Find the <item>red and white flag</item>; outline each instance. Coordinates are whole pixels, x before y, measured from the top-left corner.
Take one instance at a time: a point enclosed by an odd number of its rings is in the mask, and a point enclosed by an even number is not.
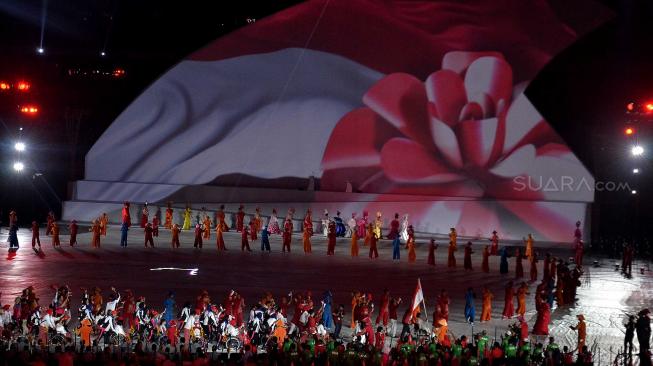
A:
[[[424,301],[424,297],[421,285],[420,279],[418,278],[417,284],[413,297],[412,302],[412,306],[411,304],[413,317],[414,319],[416,316],[420,311],[420,306],[423,301]]]

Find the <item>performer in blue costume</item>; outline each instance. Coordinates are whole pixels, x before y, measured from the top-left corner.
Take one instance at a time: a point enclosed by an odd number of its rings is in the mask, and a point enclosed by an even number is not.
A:
[[[165,311],[164,318],[166,322],[166,325],[169,325],[171,320],[174,318],[175,294],[171,291],[168,296],[166,300],[164,302]]]
[[[393,251],[393,260],[399,260],[400,258],[400,249],[401,243],[400,236],[398,235],[396,236],[395,236],[392,243]]]
[[[325,328],[330,329],[332,321],[332,296],[331,292],[327,290],[324,294],[322,302],[323,302],[323,306],[322,321]]]
[[[267,226],[263,226],[261,232],[261,251],[265,251],[270,252],[269,233],[267,229]]]
[[[508,256],[508,252],[506,247],[503,247],[500,251],[500,273],[503,274],[507,274],[509,270],[508,267],[508,259],[507,261]]]
[[[344,237],[347,230],[341,217],[340,216],[340,211],[337,211],[337,214],[334,220],[336,224],[336,236],[339,237]]]
[[[473,288],[469,287],[465,295],[465,308],[464,312],[466,321],[467,321],[472,324],[474,323],[475,313],[475,303],[474,305],[475,294],[472,289]]]

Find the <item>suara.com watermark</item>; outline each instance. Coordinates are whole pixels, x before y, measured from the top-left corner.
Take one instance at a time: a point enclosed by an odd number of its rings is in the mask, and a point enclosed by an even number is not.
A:
[[[552,177],[542,177],[519,176],[513,178],[514,190],[520,191],[564,192],[597,191],[613,192],[622,191],[633,191],[627,182],[603,181],[599,181],[589,180],[583,177],[566,176]]]

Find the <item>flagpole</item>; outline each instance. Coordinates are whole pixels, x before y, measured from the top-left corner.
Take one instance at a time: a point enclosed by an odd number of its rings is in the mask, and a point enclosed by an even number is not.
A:
[[[418,281],[420,288],[421,290],[422,288],[422,294],[423,294],[422,298],[422,302],[424,307],[425,313],[425,320],[428,324],[428,312],[427,307],[425,301],[426,296],[424,295],[424,291],[421,285],[421,282],[419,278],[418,277]]]

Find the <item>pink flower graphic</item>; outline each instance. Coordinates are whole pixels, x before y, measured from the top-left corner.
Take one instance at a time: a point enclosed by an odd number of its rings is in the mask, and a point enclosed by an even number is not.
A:
[[[423,82],[409,74],[397,73],[387,75],[370,88],[363,98],[365,107],[351,111],[340,120],[330,136],[322,161],[324,171],[321,182],[323,189],[341,190],[342,182],[349,180],[360,192],[410,194],[468,198],[491,198],[505,200],[586,200],[587,193],[580,199],[572,192],[543,190],[523,183],[518,177],[541,181],[566,175],[575,176],[589,176],[583,166],[523,94],[520,86],[514,87],[511,67],[500,54],[492,52],[456,52],[447,53],[443,58],[442,69],[433,73]]]

